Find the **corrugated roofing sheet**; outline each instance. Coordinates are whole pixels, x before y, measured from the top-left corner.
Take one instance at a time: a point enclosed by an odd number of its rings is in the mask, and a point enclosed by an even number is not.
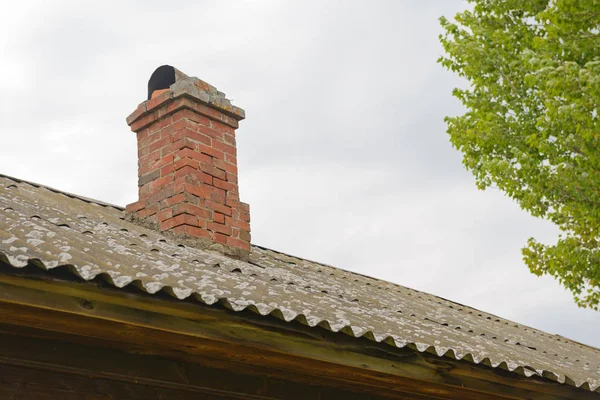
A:
[[[263,315],[274,315],[287,321],[296,320],[310,326],[319,326],[399,347],[408,346],[415,349],[513,371],[526,376],[539,375],[557,381],[591,390],[600,390],[600,350],[528,327],[425,293],[259,247],[253,245],[249,262],[238,261],[219,254],[183,245],[154,231],[126,222],[121,208],[72,195],[0,175],[0,258],[17,268],[33,263],[47,270],[67,264],[75,274],[88,281],[101,274],[117,287],[133,284],[150,294],[162,290],[182,300],[190,296],[209,305],[219,302],[236,311],[247,309]]]

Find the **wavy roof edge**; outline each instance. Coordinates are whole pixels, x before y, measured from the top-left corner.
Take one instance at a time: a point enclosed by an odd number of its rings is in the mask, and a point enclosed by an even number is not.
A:
[[[20,262],[15,264],[10,259],[10,255],[0,251],[0,264],[4,264],[18,270],[28,265],[33,265],[44,271],[66,269],[75,277],[89,282],[97,278],[103,279],[115,288],[134,287],[147,294],[164,293],[179,300],[192,300],[209,306],[217,304],[235,312],[250,311],[262,316],[272,316],[287,322],[297,322],[310,327],[320,327],[335,333],[340,332],[355,338],[366,338],[374,342],[387,344],[396,348],[402,348],[406,347],[422,353],[426,352],[441,357],[448,357],[457,361],[464,360],[476,365],[482,365],[515,373],[528,378],[534,376],[542,377],[559,383],[594,392],[600,393],[600,385],[592,386],[587,380],[578,384],[566,374],[558,374],[549,370],[539,370],[527,365],[511,368],[507,361],[494,362],[488,357],[479,358],[470,353],[466,353],[461,357],[451,348],[416,342],[399,342],[391,336],[383,336],[369,330],[356,334],[351,323],[338,329],[332,327],[330,321],[323,319],[316,321],[309,321],[303,313],[285,313],[281,309],[274,307],[268,310],[261,309],[252,304],[240,306],[229,301],[227,297],[209,298],[194,292],[184,295],[167,285],[157,288],[149,289],[138,279],[122,284],[112,279],[111,275],[107,273],[101,273],[92,277],[81,274],[76,265],[65,263],[49,267],[43,261],[33,258],[29,259],[24,263]],[[71,198],[98,205],[124,211],[124,207],[75,194],[37,183],[3,174],[0,174],[0,178],[8,179],[18,183],[24,183],[37,188],[43,188],[55,193]],[[390,284],[417,292],[427,294],[452,303],[475,310],[477,309],[434,295],[369,276],[319,262],[309,260],[265,247],[253,244],[252,247],[266,250],[298,259],[329,267],[376,281]],[[596,351],[600,350],[593,346],[568,339],[569,341]],[[480,311],[490,315],[495,315],[484,311]],[[552,335],[558,337],[565,337],[558,335]]]

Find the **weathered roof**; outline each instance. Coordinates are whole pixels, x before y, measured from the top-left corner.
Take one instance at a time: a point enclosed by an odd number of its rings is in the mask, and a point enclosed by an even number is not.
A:
[[[101,275],[118,288],[131,284],[149,293],[163,290],[179,299],[192,298],[209,305],[219,303],[235,311],[248,310],[264,315],[273,315],[287,321],[295,320],[310,326],[316,326],[401,347],[408,346],[414,349],[512,371],[527,376],[537,375],[591,390],[600,390],[600,350],[556,335],[549,334],[422,292],[256,246],[251,247],[250,262],[235,260],[216,253],[183,245],[156,232],[125,221],[122,208],[62,192],[39,185],[0,175],[0,260],[17,268],[32,264],[48,270],[67,265],[73,273],[87,281]]]

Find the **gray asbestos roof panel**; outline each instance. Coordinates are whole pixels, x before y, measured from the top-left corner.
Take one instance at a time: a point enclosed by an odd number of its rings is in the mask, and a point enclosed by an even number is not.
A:
[[[217,253],[186,246],[156,232],[125,221],[121,208],[12,178],[0,175],[0,258],[17,269],[31,263],[48,270],[67,264],[79,277],[89,280],[101,274],[117,287],[134,284],[150,294],[163,290],[179,299],[191,297],[210,305],[219,302],[236,311],[247,309],[263,315],[273,315],[288,321],[295,320],[310,326],[319,326],[398,347],[406,347],[513,371],[526,376],[537,375],[590,390],[600,390],[600,350],[503,319],[426,293],[259,247],[253,245],[249,262],[235,260]]]

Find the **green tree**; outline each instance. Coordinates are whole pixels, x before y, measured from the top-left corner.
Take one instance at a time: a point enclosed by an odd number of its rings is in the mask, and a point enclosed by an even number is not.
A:
[[[524,260],[531,272],[539,276],[549,274],[572,292],[578,305],[598,310],[600,299],[600,118],[598,111],[600,96],[600,0],[469,0],[471,7],[455,16],[454,20],[440,19],[444,32],[439,38],[446,53],[437,61],[469,82],[468,89],[455,88],[453,94],[466,108],[466,114],[455,117],[446,117],[447,129],[451,142],[463,155],[463,163],[474,175],[479,188],[484,189],[493,185],[503,191],[534,216],[548,219],[560,228],[561,234],[556,244],[543,244],[531,238],[522,250]]]

